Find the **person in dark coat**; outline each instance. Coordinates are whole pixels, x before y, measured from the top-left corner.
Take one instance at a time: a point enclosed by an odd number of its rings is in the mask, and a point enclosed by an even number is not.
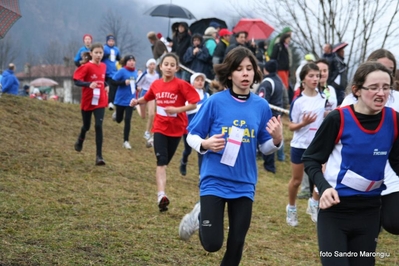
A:
[[[286,34],[281,35],[280,40],[275,46],[271,55],[270,56],[271,59],[275,59],[277,61],[278,65],[278,69],[277,73],[283,82],[284,86],[289,89],[289,73],[291,61],[289,48],[289,44],[291,40],[291,35],[288,33],[284,33]]]
[[[256,52],[256,45],[254,41],[250,42],[252,43],[247,42],[248,33],[244,31],[240,31],[235,34],[235,43],[229,45],[226,50],[225,53],[225,57],[229,51],[230,52],[233,49],[240,46],[243,46],[251,50],[255,56]]]
[[[261,97],[267,100],[269,104],[282,108],[284,107],[283,102],[283,95],[285,89],[282,82],[280,78],[277,74],[278,64],[276,60],[272,59],[264,63],[263,72],[265,76],[257,90],[257,94]],[[275,159],[275,153],[267,155],[262,154],[263,159],[264,161],[263,165],[265,170],[274,174],[276,172]],[[284,147],[278,150],[278,159],[283,162],[284,154]],[[283,114],[281,112],[276,110],[272,109],[272,115],[276,117]]]
[[[177,26],[177,30],[175,33],[174,31],[172,50],[179,58],[181,64],[185,65],[186,63],[183,58],[188,48],[190,47],[191,43],[191,37],[189,31],[189,27],[187,23],[185,22],[180,22]],[[183,79],[187,81],[189,81],[189,73],[180,69],[176,74],[177,77]]]
[[[186,65],[195,72],[204,73],[207,78],[213,79],[212,66],[212,58],[210,55],[208,50],[204,44],[203,46],[203,37],[199,34],[195,33],[192,37],[192,46],[188,48],[185,54],[184,53],[183,61],[186,62]]]
[[[335,89],[337,97],[337,106],[341,105],[342,102],[345,96],[345,90],[348,84],[348,69],[347,65],[344,61],[344,49],[349,43],[342,42],[335,45],[333,49],[334,56],[330,62],[330,74],[328,84],[331,84]]]

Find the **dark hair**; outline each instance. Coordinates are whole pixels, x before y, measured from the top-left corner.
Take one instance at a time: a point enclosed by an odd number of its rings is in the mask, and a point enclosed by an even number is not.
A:
[[[322,63],[328,66],[329,66],[329,62],[325,59],[323,58],[321,58],[317,60],[313,63],[317,64]]]
[[[300,79],[300,92],[301,94],[304,89],[303,84],[302,80],[303,81],[308,73],[312,70],[317,71],[319,72],[319,68],[316,63],[312,62],[309,62],[303,66],[299,75]],[[318,89],[319,93],[322,93],[319,87],[318,85]]]
[[[366,61],[376,61],[379,59],[383,58],[387,58],[393,62],[394,66],[393,72],[394,71],[396,71],[397,67],[395,56],[389,51],[385,49],[378,49],[374,51],[368,56],[368,57]],[[392,75],[396,74],[392,72],[391,75]]]
[[[241,34],[245,34],[245,38],[247,38],[248,34],[248,32],[244,31],[240,31],[236,33],[235,34],[235,38],[239,38],[237,37]]]
[[[361,64],[356,71],[353,78],[352,85],[352,91],[353,95],[356,99],[358,98],[356,94],[355,93],[362,88],[366,79],[369,74],[376,71],[380,71],[385,72],[389,75],[390,79],[390,85],[392,86],[394,81],[393,78],[392,74],[390,70],[380,63],[375,61],[368,61],[366,62]]]
[[[291,38],[291,34],[287,33],[285,33],[281,35],[280,38],[279,42],[282,44],[286,42],[284,41],[288,38]]]
[[[82,61],[81,59],[80,64],[84,64],[88,62],[92,59],[92,57],[90,53],[91,52],[96,48],[102,48],[100,49],[104,50],[104,48],[102,44],[100,43],[95,43],[90,46],[90,52],[84,52],[82,55]]]
[[[252,51],[245,47],[240,46],[231,50],[226,56],[221,64],[214,65],[214,71],[217,76],[220,83],[223,87],[232,89],[232,80],[228,78],[231,77],[232,72],[236,70],[245,58],[249,58],[253,67],[255,73],[253,83],[259,83],[262,79],[262,74],[258,67],[257,60]],[[251,86],[252,88],[252,83]]]
[[[132,60],[136,61],[135,57],[132,55],[128,55],[124,56],[120,62],[120,63],[122,66],[126,66],[127,61],[131,60],[129,59],[134,59]]]
[[[165,54],[161,57],[159,65],[162,65],[165,58],[167,57],[171,57],[175,59],[176,61],[177,68],[179,68],[179,59],[178,55],[177,55],[174,53],[167,53]]]

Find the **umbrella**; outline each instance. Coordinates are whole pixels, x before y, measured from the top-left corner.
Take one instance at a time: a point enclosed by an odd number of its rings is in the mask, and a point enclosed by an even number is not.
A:
[[[233,32],[236,33],[242,31],[246,31],[248,34],[248,39],[267,39],[271,34],[274,30],[275,29],[261,19],[241,19],[233,29]]]
[[[30,82],[30,86],[41,87],[49,87],[58,85],[59,84],[55,81],[51,79],[45,78],[39,78]]]
[[[169,18],[168,31],[168,35],[169,37],[170,23],[170,18],[196,19],[195,18],[195,16],[187,9],[183,7],[177,5],[171,4],[163,4],[152,7],[143,14],[146,14],[154,17],[156,16]]]
[[[0,0],[0,38],[4,38],[4,37],[8,31],[12,26],[21,16],[21,14],[19,6],[19,1],[17,0]]]
[[[228,27],[225,21],[217,18],[206,18],[195,21],[189,26],[191,33],[197,33],[204,34],[205,30],[209,27],[211,22],[215,22],[219,24],[220,26],[220,28],[228,28]]]

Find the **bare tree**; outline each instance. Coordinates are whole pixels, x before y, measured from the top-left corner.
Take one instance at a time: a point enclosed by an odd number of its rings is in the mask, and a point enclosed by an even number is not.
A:
[[[125,21],[123,17],[117,14],[111,10],[103,15],[102,20],[103,22],[100,27],[100,32],[105,36],[109,34],[114,34],[116,41],[116,45],[119,49],[122,55],[128,52],[133,52],[138,49],[139,43],[139,38],[135,38],[133,34],[133,30],[130,26],[128,21]]]
[[[8,68],[8,64],[12,62],[15,63],[14,61],[17,59],[18,55],[18,49],[13,39],[9,33],[4,39],[0,39],[0,70],[4,70]]]
[[[397,22],[399,7],[399,1],[395,0],[377,0],[373,1],[365,0],[355,0],[351,1],[343,0],[321,0],[317,1],[311,0],[282,0],[278,1],[260,0],[247,1],[249,5],[253,5],[249,9],[255,12],[252,16],[264,17],[264,20],[278,27],[289,26],[293,29],[293,39],[300,48],[306,52],[311,52],[316,55],[321,54],[323,43],[329,43],[334,44],[345,41],[349,44],[346,54],[346,60],[349,67],[357,64],[365,60],[368,54],[373,50],[379,48],[393,48],[398,44],[397,39],[399,35],[399,25]],[[248,15],[238,7],[237,11],[242,14]],[[239,2],[231,1],[232,5],[239,6]],[[388,43],[390,47],[386,47]]]

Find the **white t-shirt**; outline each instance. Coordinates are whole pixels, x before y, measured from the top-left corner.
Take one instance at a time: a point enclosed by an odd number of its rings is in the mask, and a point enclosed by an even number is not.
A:
[[[399,192],[399,178],[393,170],[389,163],[390,162],[387,162],[385,168],[385,177],[384,182],[387,188],[386,190],[383,190],[381,194],[382,196],[390,194],[395,192]],[[387,102],[385,106],[393,108],[394,110],[399,112],[399,92],[393,90],[389,97]],[[358,100],[353,96],[352,92],[351,94],[347,95],[343,101],[341,105],[342,107],[348,105],[355,104]]]
[[[326,98],[324,94],[317,93],[314,97],[310,97],[303,94],[294,100],[291,105],[290,116],[290,121],[294,123],[300,123],[303,119],[303,114],[315,113],[317,116],[316,120],[312,123],[305,126],[295,131],[294,132],[293,137],[291,143],[290,142],[291,147],[302,149],[306,149],[310,143],[313,139],[317,130],[320,126],[324,118],[324,114],[325,108]]]
[[[149,73],[148,68],[146,72],[143,72],[143,74],[139,76],[137,80],[139,80],[136,85],[137,87],[141,87],[144,91],[148,91],[148,90],[153,82],[158,79],[159,79],[159,75],[155,70],[153,74],[151,74]],[[142,78],[142,75],[146,75],[144,76]]]

